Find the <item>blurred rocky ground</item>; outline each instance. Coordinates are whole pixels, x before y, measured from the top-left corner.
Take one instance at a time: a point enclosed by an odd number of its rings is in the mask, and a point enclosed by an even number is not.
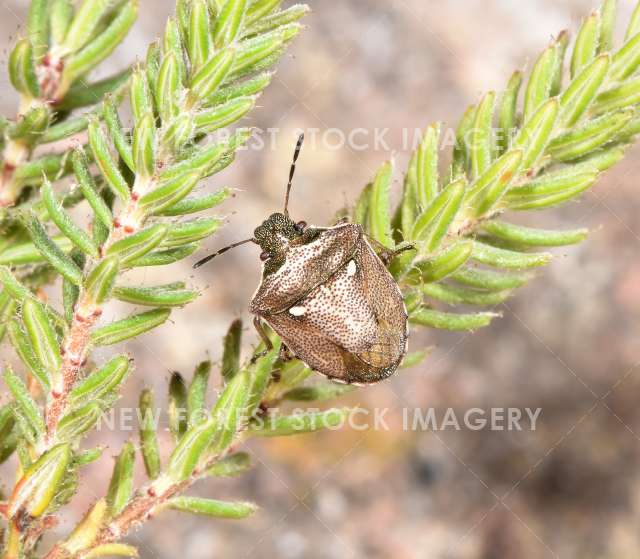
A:
[[[257,466],[243,478],[206,483],[199,494],[256,501],[262,508],[252,519],[241,522],[213,522],[166,512],[133,537],[145,559],[185,557],[191,559],[275,557],[283,559],[375,558],[448,559],[637,558],[640,554],[640,436],[638,324],[640,317],[640,217],[640,149],[630,149],[627,158],[580,201],[553,212],[517,217],[523,223],[554,227],[588,226],[593,231],[585,244],[556,252],[556,261],[500,309],[505,317],[473,335],[428,332],[411,339],[412,347],[436,346],[429,360],[377,386],[356,392],[345,402],[368,409],[387,408],[388,430],[343,431],[253,444]],[[248,124],[265,130],[276,129],[272,145],[242,153],[233,167],[209,181],[208,189],[230,184],[243,190],[222,208],[230,223],[209,245],[210,250],[247,236],[263,217],[280,207],[297,129],[384,130],[386,146],[332,149],[325,144],[308,142],[300,160],[291,207],[294,217],[325,224],[342,205],[351,203],[382,161],[394,155],[398,164],[397,187],[408,155],[402,132],[440,119],[452,127],[468,104],[476,102],[483,91],[502,88],[514,68],[529,68],[537,53],[562,29],[576,30],[582,16],[596,7],[596,0],[369,0],[311,1],[314,12]],[[188,371],[207,354],[219,359],[221,337],[232,318],[247,318],[247,304],[260,278],[256,248],[243,247],[193,274],[187,262],[176,270],[205,292],[196,304],[174,314],[172,323],[128,346],[138,365],[121,405],[133,405],[140,387],[149,385],[162,395],[170,370]],[[543,409],[535,432],[455,431],[410,432],[402,429],[402,408],[470,409],[511,406]],[[111,59],[110,70],[128,64],[158,34],[174,2],[168,0],[141,0],[141,18],[132,35]],[[4,0],[0,5],[4,62],[12,39],[21,32],[27,0]],[[84,477],[83,484],[101,494],[107,487],[111,458],[128,433],[101,433],[112,449]],[[15,111],[15,99],[4,72],[0,74],[0,106],[6,115]],[[94,495],[84,494],[73,505],[71,515],[78,516]],[[165,279],[167,272],[145,271],[140,275],[150,282]],[[634,2],[621,0],[622,21],[627,19]]]

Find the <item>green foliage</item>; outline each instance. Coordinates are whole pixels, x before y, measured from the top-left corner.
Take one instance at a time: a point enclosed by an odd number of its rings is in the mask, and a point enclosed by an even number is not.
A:
[[[410,163],[401,200],[394,213],[394,242],[412,243],[414,250],[400,255],[392,264],[390,269],[403,288],[407,301],[411,301],[410,319],[413,324],[437,328],[471,330],[489,324],[495,313],[468,314],[446,311],[439,306],[496,306],[529,279],[527,275],[508,272],[545,266],[553,256],[538,249],[576,244],[588,236],[586,230],[553,231],[522,227],[501,216],[509,212],[552,208],[573,200],[596,182],[600,174],[622,158],[625,147],[635,139],[638,97],[637,71],[640,66],[640,36],[631,28],[621,49],[611,52],[616,2],[606,1],[602,9],[585,18],[571,51],[569,79],[564,78],[564,57],[569,48],[568,33],[562,32],[538,58],[527,80],[517,71],[499,96],[491,92],[466,112],[458,127],[457,141],[448,175],[439,177],[438,139],[440,123],[428,127]],[[388,197],[378,195],[379,188],[366,188],[351,215],[380,241],[380,219],[390,213]],[[374,184],[389,173],[389,164],[384,164]]]
[[[142,285],[125,276],[133,268],[168,265],[190,256],[223,225],[223,219],[202,214],[231,197],[231,188],[197,194],[198,184],[229,166],[251,132],[237,127],[224,141],[212,142],[210,132],[235,124],[255,107],[258,96],[270,81],[272,69],[301,28],[298,22],[309,10],[301,4],[282,9],[280,0],[179,0],[160,40],[150,45],[143,63],[100,81],[87,83],[91,71],[119,44],[135,20],[137,0],[31,0],[27,36],[18,40],[9,57],[9,79],[20,95],[20,117],[0,126],[3,173],[0,183],[0,338],[6,335],[25,368],[21,375],[7,367],[3,377],[12,401],[0,409],[0,463],[17,453],[21,468],[6,507],[9,524],[3,559],[38,556],[37,541],[19,530],[19,520],[33,522],[53,513],[79,490],[78,471],[101,455],[101,448],[83,448],[83,439],[116,401],[133,367],[129,355],[116,355],[104,363],[93,363],[93,348],[131,340],[165,323],[175,309],[195,301],[199,294],[178,279],[156,286]],[[571,49],[568,33],[561,33],[538,58],[526,80],[522,72],[513,73],[503,92],[490,92],[462,115],[449,169],[440,164],[441,123],[428,126],[410,162],[399,203],[392,207],[393,162],[385,162],[358,198],[351,217],[387,250],[401,249],[389,267],[402,290],[412,326],[471,331],[487,325],[500,314],[493,310],[553,257],[542,249],[576,244],[587,237],[586,229],[555,231],[521,226],[512,221],[512,212],[551,208],[575,199],[624,156],[624,150],[640,131],[640,6],[634,12],[622,48],[613,50],[616,1],[606,0],[601,9],[585,19]],[[172,445],[163,461],[153,393],[147,388],[140,394],[139,448],[127,441],[116,458],[107,494],[94,504],[67,539],[56,544],[45,558],[136,556],[137,550],[119,540],[151,514],[165,508],[217,518],[244,518],[256,510],[253,504],[180,496],[181,492],[203,478],[239,476],[250,467],[250,457],[234,448],[251,437],[280,437],[340,427],[350,413],[346,407],[275,414],[281,402],[326,403],[355,389],[315,378],[301,361],[283,359],[280,341],[272,334],[273,348],[246,362],[242,356],[242,321],[235,320],[224,338],[221,364],[202,361],[188,381],[177,371],[170,377],[168,414]],[[35,148],[86,132],[87,145],[34,157]],[[62,277],[63,310],[41,301],[39,288]],[[105,311],[114,300],[142,307],[113,320]],[[140,452],[148,480],[141,488],[135,488],[135,467]],[[421,362],[429,351],[419,348],[405,357],[405,368]],[[91,216],[90,225],[77,221],[69,209],[79,205]],[[66,189],[60,182],[71,175],[78,188]],[[129,101],[130,120],[125,119],[124,101]],[[212,399],[211,384],[220,389]]]
[[[36,518],[71,498],[78,489],[77,470],[100,456],[100,449],[82,450],[82,439],[116,400],[132,367],[130,357],[121,354],[87,372],[93,347],[121,343],[156,328],[168,319],[173,309],[193,302],[200,295],[180,281],[154,287],[127,282],[126,272],[137,267],[166,265],[188,257],[224,224],[221,218],[201,215],[232,195],[231,188],[196,195],[199,183],[230,165],[237,150],[250,138],[250,131],[238,127],[224,140],[212,142],[209,133],[235,124],[254,108],[258,96],[269,83],[272,69],[301,28],[297,21],[308,12],[304,5],[281,11],[279,2],[179,0],[176,15],[168,20],[162,41],[150,45],[145,62],[105,80],[89,83],[89,73],[122,41],[137,14],[138,0],[82,0],[32,0],[27,37],[19,39],[10,56],[10,80],[21,96],[20,118],[4,122],[0,136],[0,155],[5,172],[0,180],[0,218],[3,234],[0,244],[0,325],[26,369],[24,376],[7,369],[3,377],[13,401],[0,409],[0,458],[3,462],[17,449],[24,469],[9,505],[8,518]],[[248,407],[257,405],[271,371],[268,363],[226,377],[229,381],[213,408],[208,401],[211,362],[200,363],[188,388],[177,374],[171,383],[170,418],[177,445],[163,470],[150,390],[142,392],[140,442],[151,493],[161,494],[194,475],[233,475],[246,469],[245,460],[221,462],[223,470],[209,474],[248,421]],[[58,543],[52,554],[94,556],[136,553],[117,541],[98,541],[107,522],[120,522],[135,499],[133,469],[138,450],[128,442],[117,457],[108,493],[92,509],[65,542]],[[174,499],[170,506],[212,516],[241,518],[254,510],[249,504]],[[58,276],[62,277],[63,312],[38,300],[37,289]],[[7,558],[34,555],[36,542],[13,530],[7,534]],[[88,144],[34,158],[35,148],[85,132]],[[104,311],[114,299],[151,309],[106,321]],[[90,226],[73,218],[69,208],[83,203],[91,215]],[[78,187],[67,191],[58,184],[71,174]],[[240,371],[239,346],[227,366]],[[132,120],[126,120],[122,104],[128,98]],[[86,113],[78,110],[89,105],[96,105]],[[35,391],[31,377],[41,386]],[[37,265],[44,273],[32,274]]]

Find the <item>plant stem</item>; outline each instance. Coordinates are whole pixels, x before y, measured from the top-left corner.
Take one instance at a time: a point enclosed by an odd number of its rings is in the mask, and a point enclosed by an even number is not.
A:
[[[63,358],[60,377],[61,386],[53,387],[45,412],[46,430],[43,449],[38,449],[43,452],[52,447],[54,443],[58,423],[66,410],[68,397],[79,376],[87,356],[91,330],[98,318],[102,313],[102,309],[90,303],[83,293],[73,317],[70,329],[62,344],[61,351]]]
[[[93,549],[101,545],[118,542],[132,530],[153,517],[154,512],[165,505],[173,497],[189,488],[201,478],[206,477],[203,473],[217,462],[235,450],[232,446],[220,455],[210,458],[204,466],[200,468],[189,478],[180,482],[170,482],[167,478],[162,476],[140,488],[136,494],[123,510],[102,528],[94,540],[81,552],[73,554],[66,550],[64,542],[58,542],[42,559],[69,559],[84,556]]]

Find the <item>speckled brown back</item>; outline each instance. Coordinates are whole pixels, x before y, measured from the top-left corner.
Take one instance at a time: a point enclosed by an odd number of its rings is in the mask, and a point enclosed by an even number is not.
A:
[[[307,244],[292,245],[287,252],[285,263],[274,272],[264,277],[250,304],[250,312],[260,315],[275,313],[286,309],[308,293],[319,284],[327,280],[353,253],[363,234],[361,226],[352,224],[345,224],[323,230],[319,236]]]
[[[371,247],[363,236],[349,260],[342,265],[334,274],[293,305],[279,313],[261,316],[280,335],[291,351],[313,369],[332,378],[350,383],[372,383],[387,377],[395,371],[406,351],[407,329],[407,315],[399,288]]]

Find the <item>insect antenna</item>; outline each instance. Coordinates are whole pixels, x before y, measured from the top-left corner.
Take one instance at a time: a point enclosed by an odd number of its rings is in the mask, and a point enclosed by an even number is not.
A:
[[[288,207],[290,192],[292,187],[292,183],[296,168],[296,164],[301,150],[304,139],[304,132],[299,136],[294,153],[293,160],[290,169],[289,178],[286,191],[284,209],[284,215],[288,217]]]
[[[200,260],[193,265],[193,268],[197,268],[207,263],[217,256],[226,252],[238,246],[251,242],[257,242],[255,238],[245,239],[245,240],[234,243],[219,250],[211,254]]]

